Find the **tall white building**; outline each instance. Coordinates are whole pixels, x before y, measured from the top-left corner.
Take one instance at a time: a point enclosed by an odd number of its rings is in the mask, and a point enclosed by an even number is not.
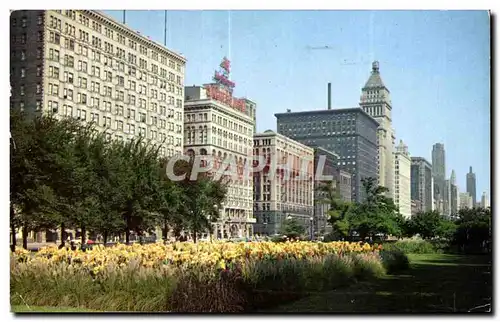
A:
[[[459,209],[472,209],[473,207],[473,200],[471,195],[467,192],[461,192],[459,195]]]
[[[487,192],[485,191],[484,191],[481,198],[481,206],[482,208],[486,208],[490,207],[490,204]]]
[[[452,170],[450,178],[450,212],[451,216],[456,216],[459,208],[459,190],[456,181],[456,175],[454,170]]]
[[[395,168],[395,199],[394,201],[400,212],[405,218],[411,217],[411,158],[409,154],[407,145],[404,144],[402,139],[397,147],[396,145],[396,150],[394,154]]]
[[[376,120],[380,124],[377,135],[378,139],[378,184],[389,189],[388,193],[388,197],[394,198],[394,148],[395,136],[392,127],[392,105],[390,97],[390,92],[384,84],[381,78],[379,68],[379,64],[376,60],[372,65],[372,71],[368,80],[362,89],[362,92],[360,104],[361,108]]]
[[[246,101],[242,99],[237,99],[232,96],[232,88],[235,84],[228,80],[229,68],[229,61],[225,58],[220,66],[224,69],[221,74],[216,73],[217,82],[201,86],[185,87],[184,122],[185,131],[184,140],[185,153],[192,155],[211,155],[214,160],[213,169],[217,171],[224,160],[235,160],[238,169],[239,179],[229,182],[227,197],[220,212],[220,221],[214,224],[214,231],[216,238],[241,237],[253,235],[253,225],[255,221],[253,214],[253,179],[243,176],[243,167],[253,160],[253,146],[254,124],[253,116],[246,111]]]
[[[431,187],[432,191],[432,211],[437,210],[438,210],[438,205],[436,203],[436,199],[434,197],[434,178],[432,178],[431,181],[432,189]]]
[[[183,98],[184,74],[186,59],[180,55],[153,41],[124,25],[97,11],[85,10],[21,10],[12,12],[10,19],[11,29],[11,108],[18,108],[31,113],[45,113],[60,117],[73,117],[86,122],[94,122],[98,130],[105,132],[107,137],[125,140],[142,136],[160,146],[160,154],[168,156],[183,153]]]
[[[254,135],[254,156],[264,156],[267,163],[263,170],[254,174],[254,211],[256,215],[257,223],[254,230],[261,234],[272,235],[280,232],[286,220],[290,217],[294,218],[304,227],[310,229],[314,219],[314,149],[275,132],[270,130]],[[282,176],[280,170],[276,169],[276,174],[273,181],[273,161],[281,167],[287,164],[288,176],[284,169]],[[299,180],[293,180],[297,176],[304,176]]]

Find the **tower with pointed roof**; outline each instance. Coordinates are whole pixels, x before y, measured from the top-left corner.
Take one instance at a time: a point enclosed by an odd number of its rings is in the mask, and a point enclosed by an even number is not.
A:
[[[380,73],[378,60],[372,63],[372,69],[371,74],[366,83],[362,89],[362,93],[359,106],[380,124],[378,131],[378,184],[389,189],[387,196],[393,198],[395,197],[394,180],[394,158],[393,154],[394,150],[395,138],[394,132],[392,128],[392,116],[391,118],[392,105],[390,97],[390,92],[382,80]]]

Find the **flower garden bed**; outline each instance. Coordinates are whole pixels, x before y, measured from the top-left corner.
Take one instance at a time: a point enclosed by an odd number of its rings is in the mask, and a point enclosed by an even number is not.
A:
[[[242,312],[276,305],[295,300],[311,292],[327,290],[353,283],[361,279],[376,278],[386,273],[378,247],[366,244],[342,242],[320,243],[305,242],[279,243],[266,242],[252,243],[186,243],[137,245],[118,245],[107,248],[97,246],[87,252],[59,249],[51,247],[42,249],[34,255],[20,249],[11,255],[11,305],[22,304],[48,306],[80,307],[100,311]]]

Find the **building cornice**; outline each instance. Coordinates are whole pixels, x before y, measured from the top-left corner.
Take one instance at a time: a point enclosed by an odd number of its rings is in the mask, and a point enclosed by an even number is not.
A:
[[[152,47],[156,49],[159,53],[164,55],[172,59],[178,60],[184,64],[187,62],[187,59],[181,55],[174,52],[152,40],[144,36],[133,30],[124,24],[119,22],[105,14],[99,11],[93,10],[81,10],[80,12],[97,21],[105,25],[125,34],[128,37],[141,44],[151,48]]]
[[[253,125],[253,117],[226,106],[220,103],[215,100],[210,99],[206,98],[208,99],[204,99],[185,101],[184,104],[185,109],[197,109],[195,108],[204,109],[213,109],[217,110],[221,112],[227,113],[233,117],[240,119],[241,121],[249,123]]]

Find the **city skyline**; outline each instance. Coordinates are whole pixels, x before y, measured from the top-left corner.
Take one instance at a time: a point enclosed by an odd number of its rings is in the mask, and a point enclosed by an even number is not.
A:
[[[236,82],[235,95],[251,97],[257,104],[257,132],[276,129],[274,114],[284,112],[289,108],[293,111],[327,109],[327,83],[332,82],[332,107],[358,107],[361,88],[370,74],[372,61],[378,59],[382,76],[391,93],[396,141],[403,139],[408,146],[410,154],[431,160],[432,145],[439,142],[447,147],[447,169],[455,169],[459,189],[465,192],[466,174],[471,165],[476,171],[478,191],[490,191],[490,36],[489,15],[487,11],[215,11],[167,11],[167,47],[187,57],[186,86],[209,82],[215,68],[224,55],[233,61],[232,80]],[[164,40],[164,11],[127,11],[126,24],[161,44]],[[104,11],[118,21],[122,21],[123,11]]]

